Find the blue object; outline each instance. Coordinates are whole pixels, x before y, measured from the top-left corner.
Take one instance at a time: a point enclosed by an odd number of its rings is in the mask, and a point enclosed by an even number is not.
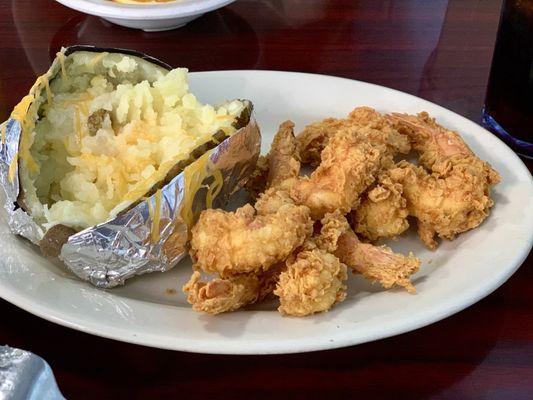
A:
[[[501,126],[484,108],[482,111],[482,123],[484,127],[494,133],[510,146],[513,150],[522,155],[529,158],[533,158],[533,143],[531,143],[518,139],[514,137]]]
[[[59,390],[52,371],[50,367],[46,361],[30,352],[6,346],[0,346],[0,400],[65,400]]]

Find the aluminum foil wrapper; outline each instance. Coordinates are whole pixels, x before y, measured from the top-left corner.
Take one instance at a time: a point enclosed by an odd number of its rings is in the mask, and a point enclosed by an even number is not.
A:
[[[41,358],[30,352],[6,346],[0,346],[0,400],[65,400],[58,388],[51,369],[49,365]]]
[[[19,179],[18,174],[13,174],[13,179],[9,179],[9,169],[18,155],[19,143],[21,132],[21,126],[18,121],[11,119],[1,125],[1,129],[5,131],[5,142],[0,142],[0,185],[4,189],[5,195],[5,200],[4,207],[7,212],[8,222],[11,231],[24,237],[37,244],[43,235],[43,231],[24,210],[18,207],[17,200],[19,193]]]
[[[184,210],[194,219],[211,202],[211,207],[223,207],[232,195],[243,186],[254,167],[260,152],[261,139],[259,129],[251,113],[251,104],[247,123],[231,136],[207,152],[152,196],[119,215],[114,219],[73,234],[62,247],[59,258],[75,275],[101,288],[109,288],[122,284],[128,278],[145,273],[168,270],[177,264],[180,259],[187,255],[189,228],[183,217]],[[28,239],[37,245],[43,237],[44,231],[17,203],[20,190],[18,173],[8,174],[17,156],[22,129],[19,120],[11,119],[5,123],[5,142],[0,143],[0,185],[4,190],[6,200],[4,206],[11,231]],[[93,51],[113,51],[113,49],[99,49],[87,46],[77,46],[65,50],[66,55],[76,50]],[[50,80],[60,69],[56,59],[47,74]],[[152,62],[155,60],[143,54],[122,50],[115,50],[121,53],[132,54]],[[217,188],[214,199],[208,197],[213,194],[213,184],[218,186],[221,181],[223,186]],[[194,167],[200,162],[201,168]]]
[[[99,287],[109,288],[122,283],[132,276],[155,271],[165,271],[171,268],[187,254],[188,227],[181,216],[183,209],[191,207],[195,218],[205,208],[208,189],[213,180],[210,170],[215,169],[219,170],[223,179],[223,187],[213,202],[212,207],[223,207],[232,195],[243,186],[255,165],[260,149],[260,133],[254,120],[203,156],[210,160],[199,174],[204,176],[200,190],[194,193],[186,193],[189,189],[186,177],[188,168],[194,167],[194,163],[188,167],[161,190],[161,197],[159,203],[154,195],[113,220],[82,231],[70,237],[61,250],[60,258],[75,274]],[[150,215],[158,212],[149,210],[149,203],[155,208],[159,208],[159,239],[152,241],[153,221]],[[186,198],[195,200],[190,204],[186,204]]]

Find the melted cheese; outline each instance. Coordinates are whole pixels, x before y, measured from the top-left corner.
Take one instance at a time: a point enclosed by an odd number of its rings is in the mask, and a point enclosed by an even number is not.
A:
[[[193,207],[196,196],[199,190],[203,188],[207,188],[205,203],[207,208],[211,208],[215,197],[220,193],[223,185],[223,177],[221,171],[214,167],[210,159],[211,151],[202,156],[196,161],[183,170],[184,178],[184,196],[180,213],[183,220],[190,229],[195,224],[197,217],[194,212]],[[213,177],[213,182],[207,186],[202,183],[209,177]]]
[[[34,100],[35,98],[33,94],[28,94],[30,95],[27,95],[17,104],[12,112],[10,117],[18,121],[22,124],[24,121],[27,115],[28,110],[31,104]]]
[[[29,171],[34,172],[39,172],[39,166],[31,156],[30,149],[32,142],[32,138],[29,132],[24,132],[32,127],[32,123],[29,119],[28,110],[35,98],[34,93],[33,95],[34,90],[31,90],[29,95],[25,96],[15,107],[10,117],[20,122],[22,130],[23,131],[20,138],[19,150],[18,154],[24,162]],[[37,84],[33,86],[35,88]]]
[[[14,181],[15,175],[17,173],[18,169],[18,152],[14,157],[9,166],[8,174],[8,178],[11,183],[15,182]]]
[[[52,102],[53,96],[49,84],[49,80],[46,73],[38,78],[30,90],[30,93],[23,98],[15,107],[11,114],[10,118],[14,119],[20,122],[23,131],[20,138],[19,155],[24,162],[29,171],[34,172],[38,172],[40,168],[38,163],[34,159],[31,154],[30,150],[33,140],[31,133],[33,129],[34,123],[28,112],[31,105],[35,100],[35,93],[43,83],[44,84],[48,102]],[[14,171],[13,173],[9,176],[14,176]],[[9,166],[11,168],[13,164]]]
[[[7,124],[8,123],[3,123],[1,127],[1,138],[2,144],[5,143],[6,136]]]
[[[145,70],[134,72],[140,65],[132,58],[107,57],[107,53],[67,58],[58,55],[56,75],[50,88],[47,75],[38,78],[30,94],[14,109],[13,116],[26,124],[19,148],[20,163],[24,169],[23,180],[28,176],[35,188],[31,205],[41,216],[44,227],[61,224],[78,229],[86,228],[113,218],[144,197],[154,186],[158,187],[174,166],[189,158],[192,151],[212,140],[214,132],[223,131],[229,136],[236,131],[233,123],[246,105],[240,101],[229,102],[218,108],[202,104],[188,91],[186,70],[179,69],[160,74],[152,81],[138,80]],[[192,200],[206,178],[211,177],[212,184],[206,186],[205,201],[210,207],[221,190],[223,181],[221,172],[209,167],[205,160],[189,169],[188,189],[185,196],[191,196],[188,209],[192,212]],[[155,204],[148,204],[152,220],[151,238],[159,241],[161,193],[155,193]],[[78,64],[82,75],[71,74],[68,86],[63,82]],[[121,81],[117,72],[132,73]],[[87,66],[92,66],[99,72],[86,73]],[[37,118],[37,108],[44,112]],[[188,221],[195,222],[192,214]],[[17,172],[14,164],[12,176]]]
[[[46,91],[48,104],[49,103],[52,101],[53,97],[53,95],[50,88],[48,77],[45,75],[42,76],[38,78],[38,82],[39,82],[39,78],[44,83]]]
[[[102,52],[92,59],[89,64],[90,66],[94,66],[105,58],[109,53],[107,52]]]
[[[218,195],[222,189],[223,185],[223,177],[221,171],[217,169],[214,169],[212,175],[214,180],[212,184],[208,188],[206,195],[206,208],[212,208],[213,204],[213,201]]]
[[[155,205],[152,205],[151,198],[147,199],[149,214],[151,222],[151,230],[150,234],[152,243],[157,243],[160,238],[160,230],[161,210],[161,206],[162,194],[161,190],[157,190],[154,196],[155,201]]]
[[[61,68],[61,72],[62,78],[65,82],[68,82],[69,80],[66,70],[65,65],[65,61],[66,57],[64,53],[64,52],[61,51],[55,54],[60,63]]]

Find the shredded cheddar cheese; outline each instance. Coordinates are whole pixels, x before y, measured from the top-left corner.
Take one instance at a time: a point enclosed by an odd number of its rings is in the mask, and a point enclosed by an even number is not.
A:
[[[53,97],[53,95],[51,91],[49,81],[47,76],[45,75],[42,76],[38,78],[38,83],[41,79],[43,83],[44,82],[45,87],[47,96],[47,99],[49,103],[52,101]]]
[[[66,59],[64,52],[61,51],[56,53],[56,56],[60,63],[62,79],[66,81],[69,79],[66,71],[65,62],[65,57]]]
[[[34,100],[34,95],[30,94],[24,97],[15,107],[11,114],[10,118],[14,119],[20,122],[21,123],[23,123],[26,117],[29,108],[31,104]]]
[[[152,205],[151,197],[146,200],[147,202],[151,224],[150,238],[152,243],[157,243],[160,238],[160,229],[161,211],[161,207],[162,193],[160,189],[158,189],[153,197],[154,197],[155,201],[155,205]]]
[[[11,183],[14,182],[15,176],[18,170],[18,154],[16,154],[11,162],[9,166],[8,173],[8,178]]]
[[[98,63],[102,61],[109,53],[105,52],[102,52],[96,56],[90,61],[90,65],[93,66],[94,66]]]
[[[203,155],[198,160],[183,170],[184,178],[184,196],[180,213],[183,220],[190,229],[195,223],[198,216],[194,211],[194,202],[199,191],[203,188],[207,189],[205,203],[207,208],[211,208],[215,197],[220,193],[223,185],[223,179],[221,171],[214,167],[210,159],[211,150]],[[204,182],[211,177],[213,178],[213,183],[204,186]]]
[[[212,140],[215,132],[221,131],[230,136],[236,129],[233,125],[245,106],[242,101],[234,101],[217,108],[200,103],[188,90],[186,69],[165,70],[141,60],[135,57],[110,53],[77,52],[65,57],[59,55],[54,75],[38,77],[34,88],[40,89],[30,93],[15,109],[13,115],[25,124],[19,150],[24,170],[23,183],[30,181],[34,188],[26,191],[34,215],[41,215],[41,224],[46,228],[58,224],[83,229],[113,218],[146,195],[155,186],[165,179],[175,166],[189,159],[192,151]],[[206,168],[214,179],[207,189],[205,200],[209,207],[222,188],[221,172],[208,167],[205,160],[188,172],[194,176],[188,180],[189,189],[186,193],[193,193],[195,182],[203,182]],[[159,240],[161,191],[154,196],[156,204],[148,204],[152,223],[151,240]],[[29,119],[29,107],[35,111]]]

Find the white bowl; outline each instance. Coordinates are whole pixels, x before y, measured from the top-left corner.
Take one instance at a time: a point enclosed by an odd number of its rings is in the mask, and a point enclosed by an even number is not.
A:
[[[167,3],[155,4],[123,4],[107,0],[55,0],[64,5],[81,12],[101,17],[115,24],[127,27],[141,29],[145,31],[161,31],[173,29],[180,27],[210,11],[223,7],[231,3],[236,0],[178,0]]]

